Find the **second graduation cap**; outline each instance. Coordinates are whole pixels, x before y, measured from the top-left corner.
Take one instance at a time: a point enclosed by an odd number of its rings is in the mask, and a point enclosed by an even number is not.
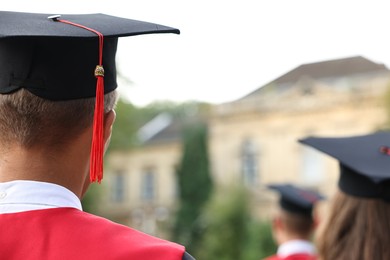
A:
[[[312,211],[315,204],[319,201],[325,199],[320,193],[307,189],[302,188],[292,184],[272,184],[267,186],[270,189],[274,190],[280,194],[279,204],[282,209],[286,211],[291,213],[298,214],[310,217],[312,217]]]
[[[356,136],[340,137],[310,137],[299,140],[301,143],[317,149],[334,158],[339,161],[340,168],[339,187],[343,192],[352,196],[363,198],[379,198],[384,200],[390,202],[390,132],[378,132],[372,134]]]

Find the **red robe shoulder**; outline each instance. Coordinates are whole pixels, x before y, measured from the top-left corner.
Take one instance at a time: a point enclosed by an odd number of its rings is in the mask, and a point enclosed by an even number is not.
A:
[[[9,260],[18,259],[40,259],[72,260],[83,259],[106,260],[111,259],[120,260],[124,259],[161,260],[181,260],[185,250],[183,246],[151,236],[127,227],[73,208],[55,208],[53,209],[36,210],[17,213],[0,214],[0,258]]]

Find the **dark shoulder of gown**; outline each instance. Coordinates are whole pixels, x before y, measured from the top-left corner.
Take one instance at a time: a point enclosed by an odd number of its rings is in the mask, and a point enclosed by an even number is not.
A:
[[[192,257],[189,253],[185,252],[183,255],[182,260],[194,260],[196,259]]]

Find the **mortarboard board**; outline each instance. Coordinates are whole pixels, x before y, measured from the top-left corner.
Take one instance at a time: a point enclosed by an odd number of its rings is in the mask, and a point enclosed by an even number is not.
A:
[[[338,184],[340,189],[347,194],[357,197],[366,198],[382,198],[390,203],[390,133],[386,132],[380,132],[366,135],[343,137],[310,137],[298,140],[303,144],[313,147],[339,161],[340,167],[340,175]]]
[[[270,189],[277,191],[280,195],[279,203],[281,208],[289,212],[311,217],[312,215],[313,206],[319,201],[325,199],[322,195],[317,192],[307,189],[302,188],[291,184],[272,184],[267,186]]]
[[[91,155],[91,169],[96,166],[98,169],[91,170],[91,180],[101,180],[103,146],[102,142],[103,100],[103,94],[111,92],[117,87],[116,76],[115,58],[118,37],[160,33],[179,33],[178,29],[157,24],[111,16],[103,14],[87,14],[54,16],[47,14],[0,11],[0,94],[8,94],[23,88],[37,96],[54,101],[96,97],[94,128]]]
[[[57,22],[49,18],[50,14],[10,12],[0,11],[0,93],[5,94],[15,91],[23,87],[39,97],[51,100],[64,100],[94,97],[96,89],[96,79],[93,73],[98,62],[99,44],[97,35],[91,31]],[[103,60],[103,66],[105,70],[105,94],[117,88],[116,80],[115,57],[118,37],[130,36],[159,33],[179,33],[178,29],[151,23],[101,14],[86,14],[84,15],[61,15],[61,18],[93,29],[101,33],[104,37]]]

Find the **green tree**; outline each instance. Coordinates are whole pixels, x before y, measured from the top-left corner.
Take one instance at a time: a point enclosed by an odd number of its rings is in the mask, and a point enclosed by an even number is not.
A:
[[[240,186],[233,186],[221,188],[215,193],[205,209],[202,220],[204,227],[204,234],[202,238],[202,243],[194,255],[200,259],[208,259],[233,260],[242,259],[243,243],[246,239],[247,227],[247,223],[250,217],[250,213],[248,200],[248,196],[245,189]]]
[[[122,99],[119,99],[116,108],[116,119],[114,123],[110,146],[109,145],[109,150],[128,149],[136,144],[136,133],[138,126],[135,121],[137,117],[138,111],[139,109],[130,103]]]
[[[251,198],[247,189],[241,185],[233,185],[226,187],[222,187],[215,193],[206,207],[202,219],[204,230],[201,245],[193,255],[199,259],[208,259],[231,260],[243,259],[244,260],[259,260],[275,253],[276,247],[272,237],[271,227],[269,223],[259,221],[251,216],[250,202]]]
[[[243,246],[242,259],[249,260],[258,260],[266,258],[268,256],[275,254],[277,247],[273,239],[272,231],[272,227],[270,222],[260,221],[256,219],[253,219],[247,223],[247,232],[245,242]]]
[[[98,210],[99,203],[102,193],[102,186],[95,183],[91,184],[89,188],[84,197],[83,197],[81,201],[83,209],[83,211],[85,211],[93,214],[97,214]]]
[[[186,246],[189,252],[194,252],[198,246],[201,235],[202,229],[200,224],[199,217],[205,204],[208,200],[212,189],[212,180],[210,175],[209,164],[207,140],[207,128],[205,124],[201,123],[188,125],[183,132],[183,149],[181,162],[177,170],[177,174],[179,189],[179,206],[174,224],[173,237],[174,240]]]

